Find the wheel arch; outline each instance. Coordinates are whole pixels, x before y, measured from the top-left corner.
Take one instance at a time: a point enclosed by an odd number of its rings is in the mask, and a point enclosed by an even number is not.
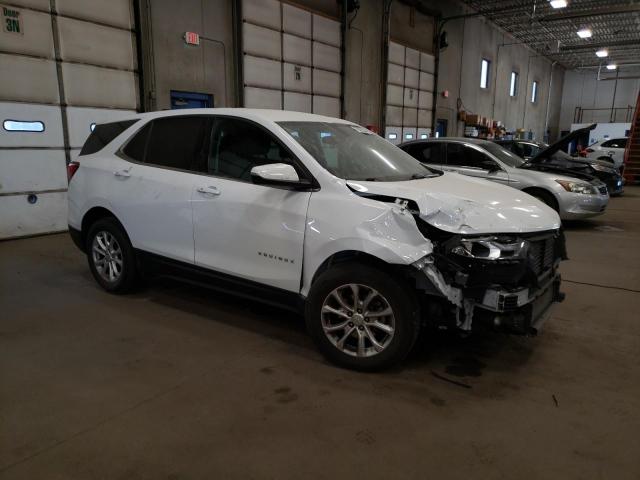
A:
[[[555,194],[551,191],[545,188],[541,187],[528,187],[522,190],[522,191],[533,196],[537,196],[536,194],[546,197],[553,201],[552,209],[553,207],[558,213],[559,209],[559,202]]]
[[[122,223],[113,212],[104,207],[96,206],[88,210],[84,215],[81,222],[81,228],[80,233],[82,246],[86,247],[87,234],[92,225],[97,221],[104,218],[113,218],[119,225],[128,237],[128,235]]]

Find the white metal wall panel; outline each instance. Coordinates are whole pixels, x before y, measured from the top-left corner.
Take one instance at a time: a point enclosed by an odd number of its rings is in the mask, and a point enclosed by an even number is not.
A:
[[[286,32],[292,33],[305,38],[311,38],[311,14],[310,12],[285,3],[282,4],[283,26],[283,30]]]
[[[318,69],[313,69],[313,93],[316,94],[337,97],[340,95],[340,74]]]
[[[13,0],[9,3],[19,6],[30,7],[39,10],[50,11],[50,0]]]
[[[403,108],[394,106],[386,106],[386,124],[393,126],[402,126]]]
[[[432,120],[434,81],[434,56],[395,42],[389,42],[386,109],[385,125],[385,135],[388,140],[396,143],[409,140],[405,135],[411,135],[411,139],[415,139],[420,126],[421,136],[430,131]]]
[[[435,73],[435,58],[434,56],[424,52],[420,52],[420,70],[430,73]]]
[[[276,0],[243,0],[243,52],[245,56],[243,73],[245,89],[245,107],[284,108],[336,116],[340,115],[341,81],[341,37],[340,22],[311,12],[305,9]]]
[[[305,65],[309,66],[312,64],[311,49],[311,40],[288,34],[283,34],[283,61],[288,62],[295,63],[299,65]]]
[[[68,104],[79,106],[95,106],[128,109],[137,109],[137,82],[134,74],[130,72],[109,69],[80,64],[62,63],[65,95]]]
[[[309,113],[313,112],[312,111],[312,97],[311,95],[292,92],[285,91],[284,96],[284,110],[297,111]]]
[[[281,62],[247,55],[244,55],[244,66],[245,84],[249,86],[263,87],[280,90],[282,86],[282,71]]]
[[[56,0],[56,7],[57,11],[60,15],[67,16],[89,20],[96,22],[131,30],[133,27],[133,9],[131,0]]]
[[[67,117],[69,136],[69,141],[71,148],[81,148],[91,131],[91,125],[96,124],[107,123],[131,118],[136,113],[135,110],[102,109],[98,108],[67,107]]]
[[[420,65],[420,51],[407,47],[405,51],[405,66],[416,69],[419,69]]]
[[[319,41],[338,47],[341,45],[340,23],[334,20],[315,14],[313,14],[313,40]]]
[[[52,28],[51,17],[48,13],[37,12],[32,10],[25,9],[20,11],[21,21],[24,27],[22,35],[6,32],[4,28],[0,29],[0,50],[7,52],[18,53],[37,56],[41,57],[54,58],[54,54]]]
[[[404,87],[403,103],[405,107],[412,107],[417,108],[418,104],[419,91],[417,89]]]
[[[66,162],[64,150],[0,150],[0,194],[59,189],[67,189]],[[38,175],[33,174],[38,171]]]
[[[395,85],[387,85],[387,105],[394,105],[402,107],[403,103],[403,87]]]
[[[243,0],[242,5],[242,11],[244,19],[256,24],[263,25],[271,28],[272,29],[280,30],[281,26],[281,17],[280,2],[276,0]]]
[[[417,130],[417,139],[425,139],[430,137],[431,129],[429,128],[423,128],[419,127]]]
[[[388,80],[387,78],[388,83],[397,85],[402,86],[404,85],[404,67],[395,64],[389,63],[388,68]]]
[[[55,61],[5,54],[0,54],[0,100],[11,100],[38,103],[59,103],[59,94]]]
[[[337,118],[340,118],[340,102],[338,98],[333,97],[329,97],[314,95],[313,98],[313,113],[324,115]]]
[[[243,30],[243,44],[244,52],[249,54],[280,60],[281,58],[281,35],[279,31],[250,24],[245,22]]]
[[[405,62],[405,48],[404,46],[394,42],[389,42],[389,49],[388,58],[389,62],[399,65],[404,66]]]
[[[432,110],[427,110],[419,109],[418,112],[418,126],[428,128],[432,128]]]
[[[420,76],[419,87],[422,90],[430,92],[434,92],[434,75],[430,73],[420,72]]]
[[[37,105],[22,103],[0,102],[0,148],[13,147],[53,147],[64,148],[64,143],[61,116],[61,111],[57,106]],[[2,127],[4,120],[29,121],[41,121],[44,125],[44,132],[28,132],[8,131]]]
[[[134,47],[134,39],[130,31],[99,25],[93,23],[62,17],[58,21],[60,40],[60,51],[63,60],[95,64],[99,64],[103,66],[132,70],[136,68],[136,61]]]
[[[283,81],[283,87],[286,94],[287,91],[311,93],[311,78],[312,80],[311,68],[288,63],[284,63],[283,68],[283,72],[284,76]]]
[[[282,95],[280,90],[270,90],[252,87],[244,87],[244,101],[245,107],[250,108],[282,109]]]
[[[54,192],[38,194],[36,203],[32,204],[28,203],[27,196],[21,195],[0,197],[0,238],[8,238],[45,233],[67,229],[67,207],[66,192]]]
[[[314,67],[329,70],[335,72],[340,72],[341,68],[341,62],[340,57],[341,53],[339,48],[331,46],[318,42],[313,42],[313,63]]]

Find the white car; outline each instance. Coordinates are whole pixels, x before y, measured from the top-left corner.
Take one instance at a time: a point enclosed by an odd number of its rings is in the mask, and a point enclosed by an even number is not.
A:
[[[459,328],[466,331],[484,326],[527,335],[536,331],[554,303],[560,300],[558,265],[564,255],[564,241],[557,212],[530,196],[507,187],[455,174],[432,171],[384,139],[349,121],[295,112],[240,109],[199,109],[139,114],[130,120],[96,126],[76,162],[69,164],[69,226],[72,239],[87,255],[90,268],[97,282],[109,292],[129,292],[142,274],[169,275],[238,295],[304,312],[308,329],[324,355],[342,366],[363,370],[383,369],[408,355],[422,326]]]
[[[628,137],[622,137],[618,138],[610,139],[594,143],[584,150],[586,158],[609,161],[613,163],[615,168],[620,171],[623,165],[624,159],[624,154],[628,141]]]

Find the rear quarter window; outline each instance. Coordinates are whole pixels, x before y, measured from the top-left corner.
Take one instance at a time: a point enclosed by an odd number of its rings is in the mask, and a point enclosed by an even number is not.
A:
[[[79,155],[81,156],[88,155],[98,152],[108,144],[115,138],[139,120],[136,119],[95,125],[91,133],[84,144]]]

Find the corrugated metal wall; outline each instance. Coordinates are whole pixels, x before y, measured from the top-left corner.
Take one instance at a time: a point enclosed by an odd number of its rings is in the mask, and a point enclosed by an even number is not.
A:
[[[12,0],[11,4],[3,6],[17,12],[20,19],[20,32],[1,30],[0,35],[0,189],[0,238],[5,238],[64,230],[66,226],[66,162],[75,158],[90,132],[91,123],[101,123],[129,116],[139,105],[135,26],[132,0]],[[19,122],[41,122],[43,131],[20,131],[25,125]]]
[[[434,94],[434,78],[435,64],[433,55],[390,41],[389,46],[386,105],[386,119],[385,137],[394,144],[413,139],[425,138],[431,134]]]
[[[308,112],[340,118],[341,76],[341,41],[340,22],[296,6],[275,0],[242,0],[243,35],[243,58],[244,107],[271,108]]]

